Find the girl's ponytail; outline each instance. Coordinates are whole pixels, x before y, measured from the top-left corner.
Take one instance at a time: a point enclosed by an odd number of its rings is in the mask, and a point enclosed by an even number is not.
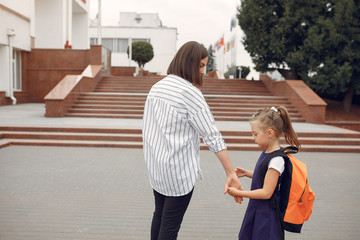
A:
[[[287,110],[284,106],[280,106],[276,109],[280,112],[280,115],[283,121],[283,131],[285,139],[287,143],[298,148],[300,148],[300,143],[297,137],[297,135],[292,126],[291,120]]]

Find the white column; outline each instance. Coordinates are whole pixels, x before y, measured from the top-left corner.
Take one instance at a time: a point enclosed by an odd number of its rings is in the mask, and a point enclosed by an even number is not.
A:
[[[7,31],[9,47],[9,86],[8,95],[11,99],[14,106],[15,105],[17,100],[16,99],[14,96],[13,89],[13,81],[14,77],[13,72],[13,45],[12,41],[14,36],[15,36],[15,31],[12,29],[8,29]]]
[[[69,41],[69,44],[72,45],[72,0],[66,0],[66,33],[66,40]]]

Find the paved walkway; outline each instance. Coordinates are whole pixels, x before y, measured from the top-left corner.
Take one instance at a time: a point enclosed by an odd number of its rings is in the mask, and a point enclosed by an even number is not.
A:
[[[0,149],[0,240],[100,239],[133,239],[140,240],[149,239],[149,231],[153,208],[153,199],[142,151],[137,149],[64,147],[13,146]],[[308,166],[310,184],[316,195],[316,199],[313,214],[309,221],[305,223],[301,234],[287,234],[285,239],[360,239],[360,187],[359,182],[360,154],[348,153],[305,153],[297,154]],[[191,203],[185,216],[178,240],[219,240],[236,239],[248,201],[240,205],[234,203],[233,199],[223,193],[224,174],[221,165],[214,154],[209,151],[201,151],[201,164],[205,179],[197,183]],[[72,119],[68,118],[48,119],[43,117],[44,110],[42,104],[28,104],[21,106],[0,106],[0,125],[36,126],[131,127],[137,128],[140,121],[112,119]],[[229,151],[234,165],[252,169],[259,154],[255,151]],[[295,124],[296,131],[313,129],[313,131],[347,131],[339,128],[311,124]],[[225,129],[232,124],[240,129],[248,129],[248,123],[226,123],[218,122],[219,129]],[[245,189],[250,187],[250,179],[242,179]]]
[[[88,127],[111,128],[134,128],[136,129],[141,128],[142,119],[128,119],[106,118],[74,118],[70,117],[58,118],[48,118],[44,117],[45,111],[45,104],[37,104],[31,103],[29,104],[22,104],[11,106],[0,106],[0,126],[38,126],[71,127]],[[354,132],[354,131],[332,126],[307,123],[292,123],[296,132],[324,132],[329,133],[333,132],[335,133]],[[217,127],[221,130],[226,130],[249,131],[250,127],[249,122],[230,121],[217,121]]]

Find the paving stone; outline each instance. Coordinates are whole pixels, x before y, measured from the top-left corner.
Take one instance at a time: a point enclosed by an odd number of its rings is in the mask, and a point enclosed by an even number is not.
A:
[[[25,146],[10,146],[0,150],[0,240],[35,239],[133,239],[138,240],[149,239],[151,219],[154,206],[152,191],[150,187],[142,150],[134,149]],[[360,166],[359,153],[312,153],[304,152],[297,155],[308,167],[310,184],[316,195],[316,199],[312,216],[304,225],[301,234],[286,233],[286,239],[360,239],[359,223],[360,219],[360,188],[358,178]],[[205,178],[197,182],[193,196],[179,233],[179,240],[218,240],[236,239],[248,201],[240,205],[235,203],[233,199],[223,194],[224,174],[220,163],[211,151],[201,151],[201,165]],[[258,151],[229,151],[234,165],[252,169],[259,155]],[[245,188],[250,188],[250,179],[242,179]]]

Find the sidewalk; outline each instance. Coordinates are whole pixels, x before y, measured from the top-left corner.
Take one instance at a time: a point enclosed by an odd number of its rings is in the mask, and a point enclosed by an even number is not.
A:
[[[0,240],[95,239],[148,240],[153,208],[153,198],[141,150],[132,149],[16,146],[0,149]],[[286,239],[332,239],[337,240],[360,239],[360,209],[359,205],[360,197],[358,174],[360,167],[359,154],[323,153],[298,153],[299,157],[307,163],[311,186],[316,194],[316,199],[313,214],[305,224],[301,235],[287,233]],[[197,183],[191,203],[185,216],[178,240],[225,240],[236,239],[247,204],[238,205],[228,196],[223,194],[224,172],[214,154],[209,151],[201,151],[202,168],[205,178]],[[234,165],[249,168],[253,168],[259,152],[229,151]],[[247,178],[242,181],[247,190],[251,184]]]
[[[30,103],[28,104],[20,104],[12,106],[0,106],[0,126],[43,126],[50,127],[48,126],[57,127],[85,127],[108,128],[121,128],[140,129],[142,121],[141,119],[129,119],[107,118],[74,118],[70,117],[56,118],[48,118],[44,117],[45,111],[45,104],[39,103]],[[293,126],[296,132],[314,132],[339,133],[356,132],[354,131],[327,125],[323,125],[307,123],[293,123]],[[216,123],[219,130],[250,131],[250,126],[248,122],[228,121],[217,121]]]
[[[142,151],[137,149],[65,147],[11,146],[0,150],[0,240],[99,239],[108,239],[141,240],[148,239],[153,209],[153,199]],[[360,210],[359,203],[360,199],[359,172],[360,167],[359,154],[347,153],[305,153],[297,154],[308,166],[310,184],[316,195],[316,199],[313,213],[309,221],[305,223],[301,234],[287,234],[285,239],[360,239]],[[221,165],[214,154],[209,151],[201,151],[201,165],[205,178],[196,184],[193,198],[184,219],[178,240],[225,240],[236,239],[247,204],[238,205],[228,196],[223,194],[224,174]],[[56,126],[79,127],[129,128],[139,128],[142,120],[63,118],[44,118],[44,104],[25,104],[13,106],[0,106],[0,125],[23,126]],[[253,169],[260,152],[252,151],[229,151],[230,155],[235,166]],[[344,132],[348,130],[322,125],[300,123],[294,125],[297,131],[329,132],[336,131]],[[248,122],[216,122],[220,130],[234,129],[239,130],[249,130]],[[243,179],[242,183],[247,190],[250,186],[250,179]]]

